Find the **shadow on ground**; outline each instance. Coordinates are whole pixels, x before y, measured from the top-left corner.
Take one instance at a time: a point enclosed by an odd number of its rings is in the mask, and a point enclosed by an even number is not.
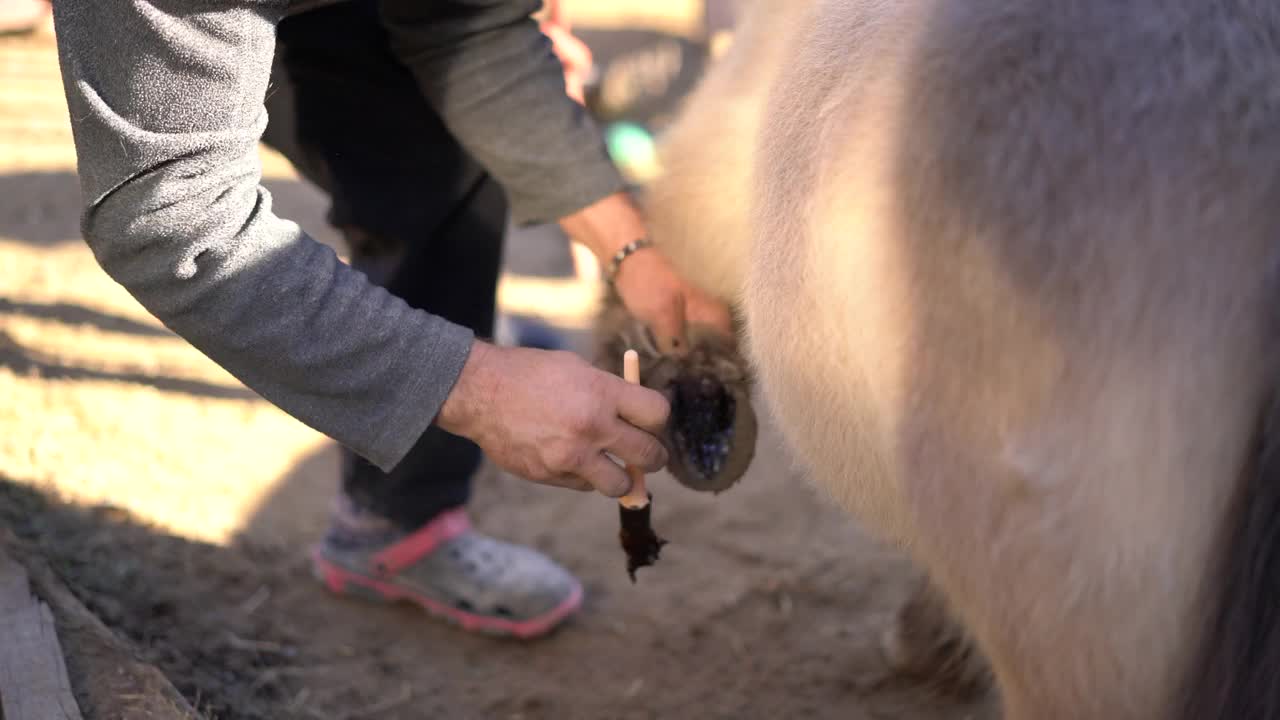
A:
[[[116,372],[69,365],[23,346],[0,329],[0,367],[19,375],[34,375],[49,380],[110,381],[149,386],[163,391],[179,393],[200,397],[249,400],[258,398],[257,394],[241,386],[210,383],[197,380],[130,372]]]
[[[616,514],[609,501],[488,475],[479,482],[473,512],[480,527],[549,552],[582,578],[588,594],[582,613],[551,636],[530,644],[473,636],[426,618],[415,608],[333,597],[312,579],[305,549],[323,527],[322,502],[333,490],[332,448],[326,447],[298,463],[230,547],[189,540],[147,525],[115,506],[78,507],[0,476],[0,522],[46,559],[87,607],[139,648],[140,658],[160,668],[186,698],[209,718],[538,719],[763,718],[987,720],[989,708],[942,703],[913,685],[887,680],[874,638],[903,591],[901,563],[851,534],[846,522],[785,483],[767,483],[716,504],[655,481],[656,524],[673,540],[659,565],[643,570],[635,586],[626,581],[616,540]]]
[[[162,327],[146,324],[130,319],[106,313],[76,304],[64,302],[50,303],[23,302],[0,297],[0,315],[16,315],[39,320],[50,320],[69,325],[89,325],[101,331],[127,334],[144,337],[174,337],[173,333]]]

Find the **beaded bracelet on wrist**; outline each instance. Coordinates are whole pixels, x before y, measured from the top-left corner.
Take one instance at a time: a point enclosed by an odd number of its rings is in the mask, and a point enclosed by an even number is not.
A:
[[[619,270],[621,263],[632,254],[641,249],[654,246],[648,238],[640,238],[630,242],[615,253],[609,264],[606,277],[608,282],[612,284]]]

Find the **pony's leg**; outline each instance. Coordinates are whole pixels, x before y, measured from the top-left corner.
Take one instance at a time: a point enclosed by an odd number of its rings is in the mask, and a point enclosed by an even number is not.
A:
[[[887,662],[894,671],[904,676],[918,679],[942,693],[964,699],[975,697],[991,687],[990,668],[962,626],[949,610],[940,592],[926,576],[915,580],[912,594],[881,635],[881,648]]]

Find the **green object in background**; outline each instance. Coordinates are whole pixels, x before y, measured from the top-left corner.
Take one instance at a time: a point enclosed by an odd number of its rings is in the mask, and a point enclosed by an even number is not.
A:
[[[640,125],[626,121],[609,124],[605,130],[605,139],[608,152],[624,173],[634,176],[646,176],[656,164],[656,150],[653,137]]]

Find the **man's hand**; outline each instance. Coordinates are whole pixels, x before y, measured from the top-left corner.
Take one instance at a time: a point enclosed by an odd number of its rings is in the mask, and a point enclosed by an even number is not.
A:
[[[733,333],[730,311],[726,304],[710,296],[681,277],[669,260],[656,248],[644,248],[627,257],[620,266],[614,284],[627,310],[651,329],[660,351],[667,354],[682,355],[688,347],[686,327],[691,323],[709,326],[729,335]],[[591,249],[603,266],[608,267],[615,253],[630,242],[646,235],[647,229],[639,211],[624,192],[607,197],[560,221],[561,226],[570,237]]]
[[[572,353],[518,348],[503,348],[477,341],[451,394],[442,407],[436,422],[440,428],[474,441],[499,467],[531,481],[586,491],[594,489],[610,497],[621,497],[631,488],[625,470],[604,453],[653,473],[666,466],[667,452],[657,437],[667,420],[671,407],[661,394],[598,369]]]
[[[717,329],[729,337],[733,334],[731,317],[728,307],[684,280],[666,257],[651,248],[636,252],[623,262],[614,283],[618,293],[629,312],[647,326],[653,334],[660,352],[677,356],[683,355],[689,347],[686,330],[689,324],[699,324]]]

